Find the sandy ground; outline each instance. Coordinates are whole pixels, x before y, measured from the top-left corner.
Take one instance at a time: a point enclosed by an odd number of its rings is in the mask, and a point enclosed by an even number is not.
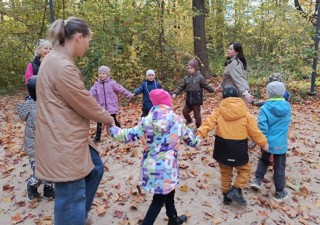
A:
[[[272,167],[267,174],[261,192],[257,193],[248,188],[244,189],[244,195],[249,203],[247,207],[242,207],[234,203],[230,206],[223,206],[220,188],[220,174],[216,162],[212,159],[213,145],[213,134],[212,132],[200,148],[194,150],[181,144],[179,152],[181,175],[180,187],[176,191],[176,206],[179,214],[185,213],[189,216],[187,224],[194,225],[235,224],[239,225],[296,224],[320,224],[320,179],[319,175],[320,137],[320,111],[316,103],[306,102],[301,105],[292,105],[293,117],[289,137],[289,148],[287,160],[287,180],[292,187],[287,189],[290,195],[286,202],[278,204],[271,199],[274,192],[274,187],[272,179]],[[2,190],[0,194],[0,224],[53,224],[53,201],[42,198],[37,202],[28,203],[25,190],[26,180],[30,174],[28,161],[22,150],[24,124],[20,121],[15,112],[16,103],[23,99],[22,95],[0,97],[0,124],[0,186]],[[103,139],[99,146],[102,151],[102,158],[105,163],[105,173],[97,194],[92,211],[94,224],[99,225],[115,224],[120,225],[134,225],[142,219],[151,201],[152,195],[143,191],[138,188],[139,169],[142,152],[142,141],[127,145],[121,144],[114,141],[104,133]],[[120,122],[123,127],[133,126],[138,121],[141,109],[136,106],[123,107],[120,116]],[[216,106],[219,99],[210,98],[203,107],[203,119]],[[259,155],[259,149],[256,147],[250,151],[250,159],[254,172]],[[162,225],[167,224],[164,208],[157,219],[155,225]],[[251,108],[251,112],[257,115],[259,108]],[[181,107],[176,107],[175,111],[181,114]],[[175,105],[183,105],[179,100],[175,100]],[[93,123],[90,133],[94,133],[95,124]],[[41,186],[38,192],[42,192]]]

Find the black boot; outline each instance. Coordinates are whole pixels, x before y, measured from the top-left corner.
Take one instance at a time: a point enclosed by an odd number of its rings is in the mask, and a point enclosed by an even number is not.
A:
[[[180,225],[187,221],[187,216],[183,215],[179,216],[177,216],[169,217],[168,225]]]
[[[238,203],[239,204],[244,206],[248,204],[247,203],[242,194],[242,192],[240,188],[233,187],[226,196],[230,199]]]
[[[233,202],[232,201],[231,199],[227,197],[228,191],[227,193],[223,193],[223,204],[225,205],[229,205]]]
[[[101,141],[101,136],[102,128],[102,124],[101,123],[97,123],[97,131],[94,138],[93,139],[94,142],[96,143]]]

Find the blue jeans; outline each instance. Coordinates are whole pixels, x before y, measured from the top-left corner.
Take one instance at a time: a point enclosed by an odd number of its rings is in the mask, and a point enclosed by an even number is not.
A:
[[[273,154],[274,162],[274,176],[273,176],[276,192],[280,192],[284,190],[285,184],[285,176],[286,158],[286,154]],[[256,172],[255,173],[255,177],[257,182],[261,183],[262,179],[263,180],[267,170],[269,163],[270,156],[271,154],[262,150],[261,156],[259,159]]]
[[[96,152],[90,145],[89,147],[92,160],[95,167],[87,176],[79,180],[67,182],[59,182],[55,183],[55,194],[54,217],[54,225],[85,225],[85,221],[88,213],[89,212],[96,192],[103,175],[104,167],[98,152]]]

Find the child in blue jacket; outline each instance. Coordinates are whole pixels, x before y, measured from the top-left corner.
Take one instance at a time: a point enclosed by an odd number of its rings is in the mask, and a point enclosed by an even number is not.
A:
[[[288,198],[288,193],[285,189],[285,178],[286,156],[288,141],[288,132],[291,119],[291,108],[289,103],[283,97],[285,90],[284,84],[275,80],[267,85],[266,90],[268,99],[262,107],[261,107],[258,118],[258,124],[259,128],[268,139],[269,151],[262,151],[257,167],[254,182],[249,186],[255,190],[260,190],[262,180],[263,180],[268,167],[271,154],[273,154],[274,162],[274,173],[275,193],[273,197],[274,200],[280,202]]]
[[[146,80],[144,80],[140,86],[133,91],[134,95],[137,95],[141,93],[143,94],[143,99],[142,112],[141,117],[146,117],[148,114],[153,105],[150,99],[149,95],[152,90],[157,89],[162,89],[161,85],[155,78],[155,71],[150,69],[146,71]]]

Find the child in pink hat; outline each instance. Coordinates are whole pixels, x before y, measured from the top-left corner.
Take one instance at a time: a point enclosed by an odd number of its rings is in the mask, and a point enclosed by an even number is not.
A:
[[[179,182],[178,147],[181,139],[188,145],[192,147],[196,147],[200,141],[186,125],[181,117],[175,114],[172,109],[172,100],[169,93],[161,89],[157,89],[150,92],[150,99],[153,105],[148,115],[142,118],[140,122],[136,127],[124,129],[114,126],[110,128],[111,136],[117,140],[126,143],[135,141],[139,139],[143,136],[146,136],[146,143],[147,147],[144,151],[141,164],[140,183],[143,189],[153,194],[153,200],[143,220],[142,225],[153,225],[164,204],[165,206],[167,215],[169,219],[168,225],[176,225],[181,224],[187,220],[186,215],[178,216],[174,203],[175,190]]]

